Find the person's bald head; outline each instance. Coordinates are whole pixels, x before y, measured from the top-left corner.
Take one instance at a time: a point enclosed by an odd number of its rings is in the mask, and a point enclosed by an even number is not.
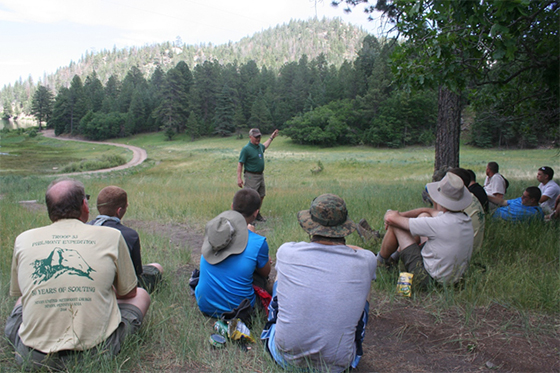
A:
[[[110,216],[117,216],[117,212],[119,208],[126,209],[128,204],[126,191],[119,187],[115,186],[107,186],[100,191],[97,198],[97,208],[100,214]]]
[[[50,220],[54,222],[63,219],[78,219],[85,222],[89,215],[89,208],[86,201],[86,197],[84,185],[80,181],[72,179],[59,179],[52,182],[47,189],[45,197]]]

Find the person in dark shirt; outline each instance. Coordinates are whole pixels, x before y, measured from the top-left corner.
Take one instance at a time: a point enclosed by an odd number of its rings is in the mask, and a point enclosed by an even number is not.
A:
[[[250,141],[242,150],[239,157],[239,161],[237,169],[237,183],[240,188],[249,188],[257,191],[261,198],[261,206],[266,194],[266,190],[263,171],[265,166],[264,157],[264,152],[269,147],[273,140],[278,134],[279,130],[275,130],[271,135],[269,139],[262,144],[260,143],[262,134],[258,128],[252,128],[249,132]],[[259,212],[257,216],[256,221],[262,222],[266,221]],[[243,171],[245,182],[242,178],[242,170]]]
[[[488,197],[486,192],[482,186],[476,182],[476,175],[473,170],[468,169],[466,170],[470,176],[470,183],[468,186],[469,191],[479,200],[485,212],[488,212]]]
[[[136,273],[138,280],[139,286],[151,293],[156,287],[162,279],[163,269],[161,265],[157,263],[151,263],[146,265],[142,265],[140,239],[138,233],[133,229],[122,224],[121,220],[127,211],[128,205],[127,193],[122,188],[115,186],[109,186],[102,189],[97,198],[97,208],[100,215],[87,224],[108,227],[120,230],[127,244]]]

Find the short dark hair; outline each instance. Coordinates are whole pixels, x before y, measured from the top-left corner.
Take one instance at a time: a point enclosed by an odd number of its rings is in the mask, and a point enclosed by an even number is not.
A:
[[[493,173],[498,173],[499,171],[499,165],[495,162],[489,162],[487,166]]]
[[[463,168],[455,167],[456,168],[452,168],[447,172],[450,172],[460,177],[462,180],[464,184],[467,188],[470,183],[471,178],[469,173],[464,169]]]
[[[236,193],[233,199],[232,209],[240,213],[245,217],[251,216],[254,212],[260,208],[262,201],[260,196],[257,191],[249,188],[243,188]]]
[[[540,200],[542,193],[541,195],[541,191],[538,187],[534,186],[532,186],[525,189],[529,197],[530,198],[534,200],[538,203]]]
[[[317,235],[312,235],[311,240],[311,242],[324,241],[336,243],[343,245],[345,245],[346,242],[345,237],[329,237]]]
[[[437,170],[435,170],[432,176],[432,181],[435,182],[441,181],[449,171],[452,168],[445,166]]]
[[[77,219],[81,216],[83,201],[86,197],[83,183],[77,180],[64,178],[66,179],[59,179],[54,181],[48,186],[45,197],[49,217],[51,221],[55,222],[62,219]],[[70,184],[67,189],[55,196],[52,195],[51,190],[54,186],[63,182]]]
[[[116,213],[119,208],[125,208],[127,205],[127,195],[126,191],[119,187],[115,186],[107,186],[100,191],[97,198],[97,209],[101,215],[105,215],[112,216],[116,216]]]
[[[547,166],[544,166],[539,168],[540,172],[541,171],[549,177],[549,180],[553,180],[552,179],[554,175],[554,172],[552,168]]]
[[[465,170],[469,173],[471,183],[472,182],[476,182],[476,175],[474,171],[470,169]]]

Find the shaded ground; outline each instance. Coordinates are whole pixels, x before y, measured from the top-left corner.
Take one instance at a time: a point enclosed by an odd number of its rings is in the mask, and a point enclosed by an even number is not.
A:
[[[560,318],[527,313],[522,314],[517,311],[498,304],[473,309],[467,314],[459,308],[439,309],[428,306],[429,299],[421,306],[415,301],[399,298],[390,302],[386,295],[378,297],[374,294],[370,309],[370,316],[364,344],[364,354],[357,372],[465,372],[488,371],[511,372],[560,372],[560,343],[559,334]],[[192,264],[176,268],[176,276],[188,276],[198,264],[203,237],[203,233],[183,224],[163,224],[126,219],[126,224],[135,229],[165,237],[176,247],[192,249]],[[44,205],[29,202],[21,204],[32,211],[44,210]],[[267,230],[257,227],[259,233]]]

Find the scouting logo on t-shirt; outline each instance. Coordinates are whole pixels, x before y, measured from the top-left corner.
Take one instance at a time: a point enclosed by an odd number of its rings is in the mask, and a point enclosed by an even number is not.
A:
[[[34,280],[34,284],[40,284],[49,280],[52,278],[56,278],[66,273],[70,275],[76,275],[82,277],[86,277],[93,280],[89,275],[91,272],[95,272],[95,270],[89,266],[79,253],[73,249],[65,249],[56,247],[47,258],[37,260],[33,263],[34,269],[32,276]]]

